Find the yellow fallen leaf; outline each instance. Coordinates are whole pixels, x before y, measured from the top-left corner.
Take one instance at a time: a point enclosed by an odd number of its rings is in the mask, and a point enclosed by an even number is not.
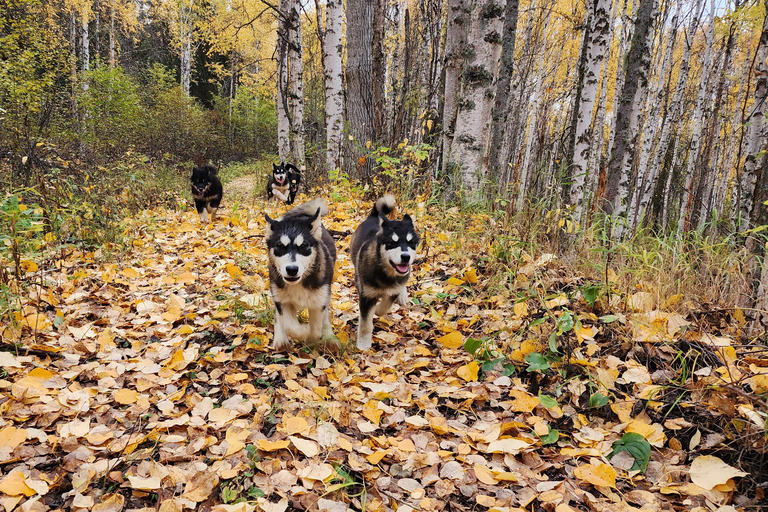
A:
[[[519,454],[520,450],[529,446],[528,442],[522,440],[511,438],[505,438],[490,442],[486,450],[487,453],[505,453],[513,455]]]
[[[34,313],[25,317],[22,324],[34,330],[41,331],[47,330],[53,325],[46,315],[42,313]]]
[[[0,446],[5,446],[11,448],[12,450],[27,439],[27,429],[18,429],[12,426],[8,426],[0,430]]]
[[[699,456],[691,463],[690,471],[691,481],[698,486],[706,490],[710,490],[719,485],[725,484],[730,478],[747,476],[747,473],[741,471],[727,464],[718,457],[707,455]]]
[[[123,269],[122,272],[123,275],[129,278],[138,278],[139,274],[137,270],[129,267],[130,268]]]
[[[269,452],[276,451],[287,448],[290,444],[290,440],[284,440],[272,442],[266,439],[260,439],[258,442],[258,448],[263,451]]]
[[[478,380],[479,364],[475,361],[471,361],[471,362],[458,368],[457,375],[463,379],[468,382],[475,382]]]
[[[37,271],[39,267],[38,266],[35,262],[28,260],[24,260],[23,262],[22,260],[20,265],[22,270],[27,273],[32,273]]]
[[[366,458],[370,464],[375,465],[379,463],[387,454],[389,450],[378,450],[373,453],[367,456]]]
[[[239,278],[243,276],[243,272],[242,271],[237,265],[230,263],[229,262],[226,266],[226,270],[231,277],[235,278]]]
[[[292,435],[288,438],[294,446],[307,457],[311,458],[316,456],[319,452],[318,445],[314,441],[301,438]]]
[[[16,496],[23,495],[29,497],[34,495],[37,493],[26,484],[26,479],[21,471],[13,471],[0,480],[0,492],[10,496]]]
[[[477,273],[475,269],[468,269],[464,274],[464,278],[468,283],[472,284],[476,284],[478,281]]]
[[[115,401],[123,405],[129,405],[135,403],[138,397],[138,392],[134,390],[128,389],[120,389],[115,392],[113,396]]]
[[[522,319],[528,316],[528,307],[527,302],[519,302],[514,305],[513,309],[515,317]]]
[[[524,391],[516,389],[509,390],[509,396],[514,399],[511,408],[512,411],[529,413],[541,403],[538,398]]]
[[[579,479],[590,483],[596,486],[605,486],[615,488],[616,470],[608,464],[602,463],[595,465],[585,465],[577,467],[574,471],[574,476]]]
[[[251,432],[250,431],[239,426],[235,426],[233,425],[227,430],[225,438],[229,446],[225,454],[225,457],[229,456],[238,452],[245,447],[244,441],[248,438]]]
[[[155,476],[144,478],[145,477],[134,476],[128,475],[127,478],[130,483],[130,487],[134,489],[146,491],[150,491],[158,489],[162,486],[162,481],[159,476]]]
[[[459,331],[453,331],[437,339],[437,341],[445,347],[451,349],[457,349],[462,346],[464,341],[463,337]]]
[[[496,504],[496,500],[494,497],[485,495],[476,495],[476,501],[480,506],[487,507],[494,507]]]
[[[499,481],[497,478],[495,478],[491,470],[487,467],[481,464],[475,463],[473,467],[476,478],[482,483],[489,485],[497,485]]]
[[[92,508],[91,512],[121,512],[125,503],[125,499],[123,495],[118,493],[114,493],[112,494],[107,494],[101,497],[99,503]]]

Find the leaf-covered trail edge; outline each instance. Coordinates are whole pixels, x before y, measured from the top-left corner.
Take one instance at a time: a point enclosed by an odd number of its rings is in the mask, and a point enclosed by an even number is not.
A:
[[[494,220],[474,213],[461,231],[451,231],[444,212],[433,213],[421,202],[409,208],[424,238],[408,290],[413,303],[376,320],[373,351],[361,353],[353,349],[357,312],[352,266],[346,254],[350,236],[371,205],[348,191],[333,191],[328,198],[330,213],[323,221],[335,236],[339,253],[332,299],[332,324],[345,349],[339,354],[310,352],[296,345],[293,353],[277,355],[270,352],[272,308],[268,290],[263,213],[278,217],[287,208],[257,199],[239,203],[211,225],[201,226],[194,211],[151,210],[125,221],[130,248],[114,260],[74,250],[48,268],[36,269],[35,284],[27,289],[18,327],[0,326],[5,351],[0,352],[0,505],[7,510],[263,510],[478,510],[691,510],[756,503],[763,489],[735,466],[737,451],[725,428],[713,429],[711,423],[724,422],[760,442],[766,413],[749,391],[760,393],[768,388],[765,360],[741,357],[734,347],[739,315],[715,322],[671,311],[678,297],[657,299],[650,291],[603,294],[592,306],[585,301],[581,281],[549,254],[533,258],[522,251],[505,287],[487,286],[486,261],[470,256],[495,251],[488,233]],[[640,434],[653,446],[645,472],[628,472],[627,453],[609,459],[614,444],[629,432]]]

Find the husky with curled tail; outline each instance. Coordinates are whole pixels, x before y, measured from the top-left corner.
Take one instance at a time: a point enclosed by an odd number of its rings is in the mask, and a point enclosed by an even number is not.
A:
[[[395,302],[405,307],[408,300],[406,285],[411,273],[411,267],[420,238],[408,213],[400,220],[389,220],[388,215],[393,212],[395,204],[394,196],[388,194],[377,200],[369,215],[358,227],[354,233],[350,245],[350,254],[355,270],[355,282],[359,298],[359,319],[356,345],[359,350],[366,350],[372,346],[373,314],[384,316]]]
[[[270,288],[275,307],[274,339],[273,349],[278,352],[287,350],[291,347],[290,337],[312,346],[323,344],[336,349],[337,343],[332,335],[329,310],[336,252],[334,240],[321,222],[321,217],[329,211],[323,199],[318,198],[290,210],[278,219],[271,219],[266,213],[266,238],[268,251]],[[296,314],[307,308],[309,315],[309,324],[300,324]]]

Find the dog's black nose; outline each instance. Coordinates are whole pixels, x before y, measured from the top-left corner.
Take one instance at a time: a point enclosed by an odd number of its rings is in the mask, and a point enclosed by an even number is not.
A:
[[[404,264],[409,262],[410,258],[410,254],[408,253],[401,253],[401,263],[403,263]]]
[[[298,273],[299,267],[297,266],[288,266],[284,268],[286,269],[285,270],[288,275],[292,277],[297,275]]]

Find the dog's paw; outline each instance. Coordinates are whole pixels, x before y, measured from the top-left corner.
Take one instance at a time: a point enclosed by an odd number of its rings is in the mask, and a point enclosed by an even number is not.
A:
[[[356,343],[357,348],[362,351],[370,349],[372,345],[372,338],[370,334],[366,336],[358,336]]]
[[[272,347],[273,352],[283,352],[288,351],[291,347],[290,339],[289,341],[286,337],[285,339],[277,339],[273,340]]]
[[[387,314],[391,308],[391,302],[382,300],[378,304],[375,309],[374,312],[376,316],[383,316]]]
[[[404,286],[401,291],[393,301],[402,306],[406,306],[408,302],[408,295],[407,290]]]

